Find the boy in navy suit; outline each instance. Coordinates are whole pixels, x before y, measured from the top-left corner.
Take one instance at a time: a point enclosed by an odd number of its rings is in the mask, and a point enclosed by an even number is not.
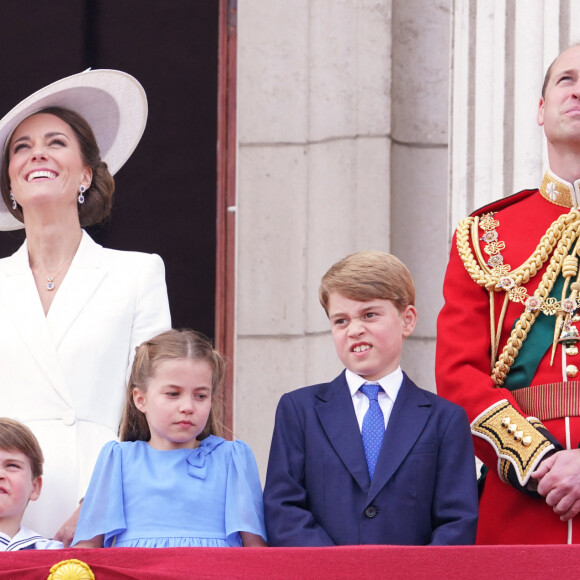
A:
[[[478,506],[473,446],[467,417],[462,408],[416,386],[401,370],[399,365],[404,341],[413,331],[417,317],[414,301],[414,285],[409,271],[397,258],[383,252],[369,251],[352,254],[333,265],[323,277],[319,292],[320,301],[328,316],[337,353],[346,369],[331,382],[303,388],[283,395],[277,409],[264,494],[266,524],[269,546],[320,546],[366,544],[437,545],[473,544],[475,540]]]

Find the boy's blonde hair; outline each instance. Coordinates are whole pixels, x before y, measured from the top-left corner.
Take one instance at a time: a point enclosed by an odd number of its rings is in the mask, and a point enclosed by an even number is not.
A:
[[[221,395],[221,390],[224,380],[226,363],[222,355],[212,347],[210,340],[200,333],[187,329],[181,330],[168,330],[143,343],[137,348],[127,389],[125,407],[120,428],[120,437],[121,441],[149,440],[151,435],[145,415],[136,407],[133,397],[133,388],[137,388],[146,393],[148,383],[154,374],[158,365],[164,361],[183,359],[208,362],[212,372],[212,405],[207,424],[197,439],[202,440],[211,434],[222,435],[224,430],[222,418],[224,406]]]
[[[12,419],[2,417],[0,420],[0,449],[8,451],[15,450],[22,452],[30,461],[32,476],[33,479],[42,476],[44,458],[41,448],[37,439],[30,429],[22,423]]]
[[[347,256],[333,265],[323,276],[319,290],[319,300],[327,315],[330,293],[336,292],[347,298],[358,301],[365,302],[375,299],[390,300],[401,313],[408,305],[414,305],[415,297],[415,290],[413,280],[409,271],[403,263],[393,255],[380,251],[361,251]]]

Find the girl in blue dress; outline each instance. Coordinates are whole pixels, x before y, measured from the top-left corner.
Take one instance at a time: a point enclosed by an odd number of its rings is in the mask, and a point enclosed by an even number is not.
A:
[[[228,441],[216,435],[221,426],[216,407],[219,402],[225,367],[224,359],[203,336],[189,330],[169,330],[140,345],[137,349],[129,382],[120,434],[121,442],[110,441],[102,449],[83,503],[73,543],[76,547],[186,547],[265,546],[262,493],[256,462],[250,448],[241,441]]]

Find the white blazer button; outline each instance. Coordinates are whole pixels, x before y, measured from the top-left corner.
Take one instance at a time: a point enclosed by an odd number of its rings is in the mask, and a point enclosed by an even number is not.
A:
[[[75,411],[71,409],[72,410],[67,410],[63,415],[62,419],[63,423],[67,426],[71,426],[75,424],[76,422],[76,415]]]

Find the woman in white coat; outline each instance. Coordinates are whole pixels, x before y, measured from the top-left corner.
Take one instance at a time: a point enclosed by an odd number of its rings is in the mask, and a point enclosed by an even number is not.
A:
[[[170,327],[170,320],[163,261],[156,255],[108,250],[95,243],[82,228],[107,219],[113,202],[114,174],[129,157],[141,137],[147,117],[147,101],[142,87],[133,77],[118,71],[94,70],[63,79],[33,94],[0,120],[0,144],[3,148],[0,169],[0,230],[26,228],[26,242],[13,256],[0,260],[0,415],[12,417],[27,424],[38,438],[46,458],[41,498],[29,505],[23,524],[50,538],[77,508],[87,486],[99,451],[104,443],[116,438],[127,376],[137,344]],[[68,543],[74,530],[75,516],[55,535]]]

